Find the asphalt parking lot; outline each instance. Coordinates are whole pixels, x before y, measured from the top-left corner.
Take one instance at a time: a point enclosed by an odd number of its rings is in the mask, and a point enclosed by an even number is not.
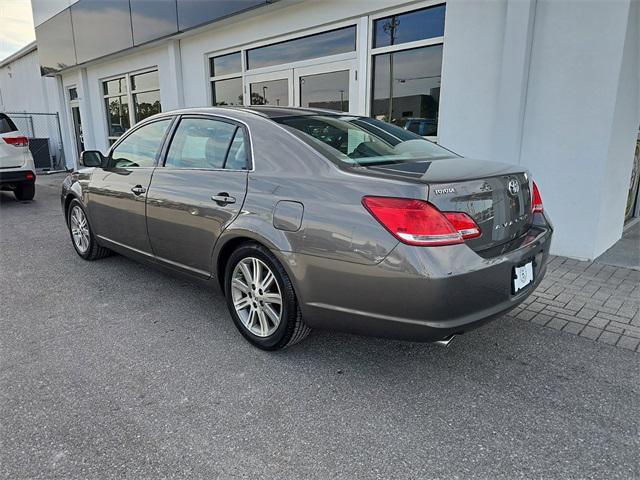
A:
[[[307,340],[281,353],[267,353],[249,346],[234,328],[221,295],[179,277],[172,277],[116,255],[97,262],[84,262],[74,252],[59,208],[59,176],[40,177],[35,202],[18,203],[8,192],[0,193],[0,478],[114,478],[151,479],[170,478],[379,479],[488,478],[640,478],[640,354],[506,316],[455,341],[449,349],[429,344],[408,343],[314,331]]]

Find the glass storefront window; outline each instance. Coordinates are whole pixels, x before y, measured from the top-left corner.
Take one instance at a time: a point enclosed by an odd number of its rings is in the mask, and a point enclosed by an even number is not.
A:
[[[422,135],[437,136],[437,129],[442,63],[442,45],[430,46],[384,54],[374,55],[371,116],[377,119],[387,121],[402,127],[406,127]]]
[[[103,87],[104,95],[112,95],[122,93],[126,93],[127,89],[126,88],[126,84],[125,77],[120,78],[103,82]]]
[[[374,21],[374,39],[373,46],[376,48],[427,39],[436,37],[440,37],[444,35],[445,16],[445,4],[419,10],[390,16]]]
[[[110,137],[118,137],[131,127],[130,123],[128,103],[128,96],[118,96],[104,99],[107,113],[108,135]]]
[[[157,70],[139,73],[127,74],[119,78],[103,81],[103,89],[107,121],[108,139],[110,144],[134,124],[162,111],[161,106],[159,84],[159,75]]]
[[[300,78],[300,106],[303,107],[327,109],[346,112],[349,111],[349,70],[340,71],[313,75],[308,75]]]
[[[159,89],[154,91],[152,91],[141,93],[137,93],[133,95],[134,103],[134,109],[135,121],[139,122],[151,116],[161,112],[160,97]]]
[[[240,73],[242,72],[241,52],[235,52],[228,54],[210,58],[210,77]]]
[[[131,77],[131,86],[132,90],[144,90],[159,89],[159,79],[157,70],[145,73],[133,75]]]
[[[355,51],[356,45],[356,26],[350,26],[344,28],[298,38],[262,47],[247,50],[247,69],[253,69],[288,63]]]
[[[289,106],[288,80],[284,79],[275,80],[252,83],[250,85],[251,105],[264,105]]]
[[[212,102],[213,106],[239,106],[243,105],[243,82],[241,77],[233,78],[224,80],[220,80],[211,82],[212,88]]]

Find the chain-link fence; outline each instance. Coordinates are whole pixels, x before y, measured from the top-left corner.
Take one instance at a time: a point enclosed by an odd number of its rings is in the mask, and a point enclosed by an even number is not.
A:
[[[41,170],[62,170],[66,169],[60,123],[58,113],[7,112],[7,114],[14,122],[19,130],[29,138],[29,147],[33,156],[36,169]]]

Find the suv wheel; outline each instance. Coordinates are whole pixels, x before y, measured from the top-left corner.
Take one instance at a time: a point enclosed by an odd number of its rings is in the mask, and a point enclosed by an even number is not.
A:
[[[17,185],[14,191],[14,194],[17,200],[22,201],[32,200],[35,195],[35,183],[23,183],[18,185]]]
[[[78,200],[74,199],[70,204],[67,213],[67,222],[73,246],[79,256],[86,260],[90,261],[99,259],[109,255],[110,250],[98,245],[93,234],[84,209]]]
[[[266,350],[278,350],[298,342],[308,335],[310,329],[303,321],[295,293],[289,277],[282,266],[269,250],[257,244],[248,244],[240,247],[230,256],[225,273],[225,291],[228,307],[236,326],[244,337],[256,347]]]

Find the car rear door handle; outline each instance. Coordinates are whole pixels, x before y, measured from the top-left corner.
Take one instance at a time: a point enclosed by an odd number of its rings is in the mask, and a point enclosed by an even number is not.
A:
[[[136,185],[136,186],[131,188],[131,190],[134,194],[138,196],[145,193],[146,192],[146,188],[140,185]]]
[[[234,204],[236,201],[235,197],[231,196],[226,192],[220,192],[220,193],[211,197],[211,199],[221,206],[229,204]]]

